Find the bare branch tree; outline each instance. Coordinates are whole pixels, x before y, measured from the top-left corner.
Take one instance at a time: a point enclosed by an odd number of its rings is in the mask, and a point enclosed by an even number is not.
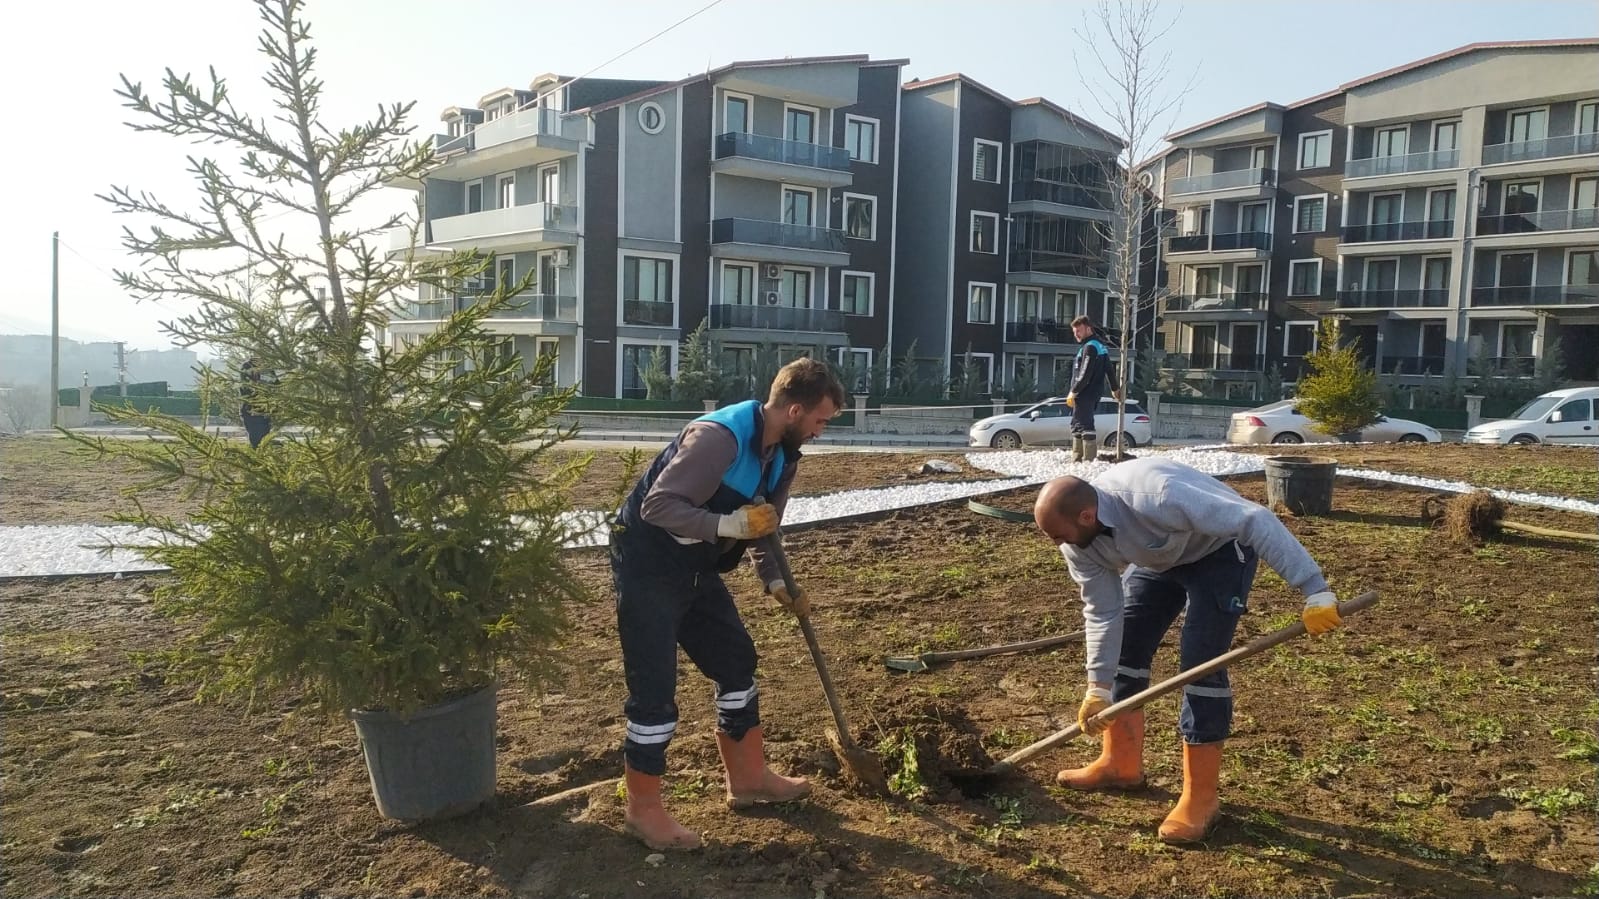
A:
[[[1156,283],[1140,284],[1140,267],[1147,253],[1158,262],[1160,231],[1154,219],[1158,211],[1158,199],[1143,181],[1140,166],[1155,153],[1164,135],[1170,132],[1184,98],[1193,86],[1193,77],[1178,87],[1171,78],[1171,52],[1162,48],[1177,19],[1164,16],[1160,0],[1099,0],[1091,11],[1084,12],[1083,25],[1074,31],[1084,51],[1074,56],[1079,76],[1121,147],[1104,174],[1111,191],[1113,219],[1100,227],[1112,262],[1106,286],[1119,297],[1121,363],[1119,367],[1117,434],[1124,433],[1125,407],[1138,311],[1159,306],[1167,291]],[[1090,59],[1095,71],[1083,71]],[[1118,438],[1117,457],[1123,453]]]

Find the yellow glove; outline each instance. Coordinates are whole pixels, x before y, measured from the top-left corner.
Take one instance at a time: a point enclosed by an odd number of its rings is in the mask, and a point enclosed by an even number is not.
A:
[[[1091,736],[1101,734],[1108,726],[1108,722],[1098,722],[1090,720],[1112,704],[1111,691],[1102,687],[1089,686],[1086,691],[1084,700],[1080,706],[1077,720],[1082,732]]]
[[[1307,632],[1313,635],[1320,635],[1330,632],[1341,625],[1341,617],[1336,606],[1336,595],[1328,590],[1312,595],[1307,599],[1302,614],[1302,620]]]
[[[1075,407],[1075,393],[1069,393],[1065,399],[1066,405],[1071,408]]]
[[[778,514],[775,506],[768,503],[745,505],[732,513],[721,516],[717,524],[717,536],[746,540],[758,539],[773,533],[778,529]]]
[[[768,584],[768,591],[778,603],[790,612],[798,616],[808,616],[810,612],[810,607],[807,595],[801,590],[791,595],[784,582],[779,579]]]

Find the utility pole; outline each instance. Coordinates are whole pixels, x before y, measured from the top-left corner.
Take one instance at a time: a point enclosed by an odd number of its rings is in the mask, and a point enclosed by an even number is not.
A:
[[[52,232],[52,311],[50,393],[49,401],[51,411],[50,418],[51,428],[57,428],[59,420],[59,241],[59,232]]]
[[[127,369],[126,362],[125,341],[115,341],[116,348],[119,396],[123,397],[127,397],[126,386],[126,375]]]

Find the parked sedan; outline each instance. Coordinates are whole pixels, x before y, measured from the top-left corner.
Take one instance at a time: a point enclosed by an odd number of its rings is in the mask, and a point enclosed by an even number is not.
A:
[[[987,446],[999,449],[1015,449],[1025,445],[1069,445],[1072,438],[1070,417],[1071,409],[1066,405],[1064,397],[1054,397],[1013,413],[1007,413],[982,419],[975,423],[969,431],[969,446]],[[1129,401],[1125,405],[1124,428],[1121,432],[1124,449],[1149,444],[1152,438],[1150,418],[1138,403]],[[1116,445],[1117,425],[1117,403],[1113,398],[1101,399],[1095,411],[1095,425],[1103,446],[1112,448]]]
[[[1226,442],[1237,444],[1300,444],[1310,442],[1338,442],[1338,438],[1317,430],[1313,421],[1302,414],[1294,401],[1288,400],[1233,414]],[[1441,434],[1430,426],[1410,420],[1380,416],[1376,422],[1358,431],[1358,442],[1403,442],[1408,443],[1441,442]]]

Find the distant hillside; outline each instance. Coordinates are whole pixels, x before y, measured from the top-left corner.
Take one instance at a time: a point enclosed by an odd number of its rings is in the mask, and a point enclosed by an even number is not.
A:
[[[50,339],[48,335],[0,335],[0,385],[50,385]],[[81,384],[86,370],[91,385],[117,384],[116,345],[110,342],[84,343],[67,338],[60,338],[60,386],[73,387]],[[193,389],[195,382],[193,368],[199,363],[195,351],[180,349],[162,350],[129,350],[127,354],[127,378],[128,382],[166,381],[173,390]]]

